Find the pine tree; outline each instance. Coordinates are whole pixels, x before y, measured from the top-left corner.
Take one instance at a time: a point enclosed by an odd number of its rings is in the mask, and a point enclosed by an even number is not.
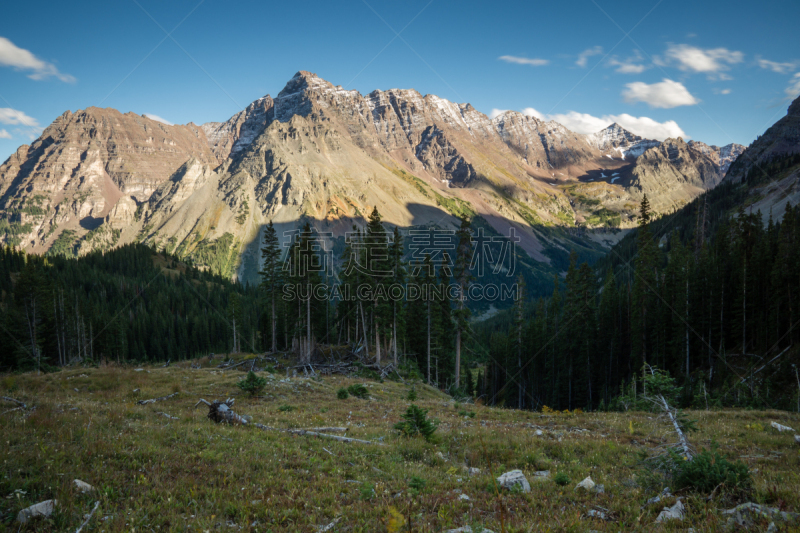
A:
[[[391,315],[392,307],[389,302],[387,291],[392,279],[391,262],[390,263],[387,233],[381,222],[381,216],[375,206],[368,220],[365,239],[366,265],[369,275],[368,281],[371,287],[372,301],[371,300],[375,345],[376,362],[381,365],[382,338],[386,340],[392,322]]]
[[[457,233],[457,245],[454,272],[454,277],[458,287],[458,297],[454,314],[456,332],[455,343],[455,374],[454,383],[456,388],[460,388],[460,376],[462,337],[469,324],[470,311],[466,304],[467,294],[472,277],[469,269],[472,255],[470,222],[465,215],[461,220],[460,228]]]
[[[637,245],[638,251],[635,262],[635,271],[633,287],[634,312],[633,319],[633,333],[635,338],[632,342],[633,352],[637,356],[636,369],[648,362],[648,348],[652,340],[650,332],[654,325],[650,315],[654,314],[654,292],[657,287],[657,248],[648,225],[651,219],[649,202],[645,193],[641,202],[639,222],[637,233]]]
[[[524,404],[525,382],[523,375],[523,359],[525,319],[526,284],[524,278],[520,274],[517,281],[517,291],[515,296],[513,325],[514,345],[514,349],[516,357],[518,388],[517,394],[518,408],[522,409]]]
[[[393,232],[392,243],[389,252],[392,277],[392,286],[405,288],[406,278],[405,266],[402,259],[403,253],[403,242],[402,237],[396,225]],[[404,330],[404,324],[405,314],[402,300],[398,301],[390,292],[389,296],[392,309],[392,345],[393,361],[396,369],[398,366],[398,342],[399,332]]]
[[[265,293],[270,310],[270,348],[272,352],[277,352],[277,297],[283,280],[282,273],[281,254],[280,245],[276,231],[271,220],[264,232],[263,246],[261,250],[263,262],[262,270],[260,272],[262,279],[261,286]]]

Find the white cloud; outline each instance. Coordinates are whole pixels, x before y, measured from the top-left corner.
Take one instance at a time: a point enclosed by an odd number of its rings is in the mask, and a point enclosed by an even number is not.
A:
[[[760,58],[757,59],[758,66],[764,69],[767,69],[780,74],[788,74],[794,71],[798,66],[797,62],[783,62],[785,63],[776,62]]]
[[[534,117],[540,120],[549,121],[555,121],[563,125],[572,131],[579,133],[592,133],[601,130],[613,122],[613,120],[607,120],[604,118],[599,118],[588,114],[571,111],[565,114],[545,114],[541,113],[535,109],[530,107],[522,110],[523,114]]]
[[[505,55],[498,58],[498,59],[505,62],[524,65],[535,66],[543,66],[548,65],[550,61],[546,59],[520,57],[516,56]]]
[[[531,108],[533,107],[523,108],[522,113],[525,115],[534,117],[540,120],[550,120],[545,117],[545,115],[539,112],[533,108]]]
[[[159,116],[154,114],[153,114],[146,113],[142,115],[152,120],[154,120],[171,126],[174,125],[174,124]]]
[[[621,60],[620,60],[615,56],[608,60],[607,65],[612,67],[616,67],[615,71],[619,73],[632,74],[638,74],[649,68],[642,63],[644,58],[639,50],[634,50],[634,56]]]
[[[659,108],[672,108],[680,106],[698,104],[699,100],[689,93],[689,91],[679,82],[667,79],[663,79],[663,81],[655,84],[647,84],[643,82],[637,82],[626,84],[627,89],[622,94],[626,102],[632,103],[639,102],[647,103],[650,107]]]
[[[616,123],[631,132],[646,138],[662,141],[667,138],[683,137],[685,139],[689,138],[674,120],[670,120],[660,123],[648,117],[636,117],[626,114],[609,116],[608,118],[613,118]]]
[[[733,91],[729,88],[723,89],[719,89],[715,88],[711,90],[716,94],[727,95],[731,93]]]
[[[682,71],[705,73],[711,78],[719,78],[722,71],[729,70],[730,65],[741,63],[744,58],[744,53],[737,51],[732,51],[725,48],[703,49],[689,45],[682,44],[678,45],[670,45],[665,54],[667,60],[665,66],[674,64]]]
[[[0,139],[10,139],[13,137],[12,136],[8,131],[4,129],[0,129]]]
[[[663,140],[670,137],[678,137],[689,138],[676,122],[671,120],[660,123],[648,117],[635,117],[628,114],[612,115],[605,115],[599,118],[589,114],[572,111],[565,114],[559,114],[545,115],[531,107],[521,110],[524,114],[548,121],[553,120],[563,125],[572,131],[583,134],[588,134],[597,132],[616,122],[616,123],[633,133],[649,139]]]
[[[489,116],[490,119],[493,119],[503,114],[509,110],[496,109],[498,108],[493,108]]]
[[[585,50],[579,54],[578,59],[575,64],[581,68],[585,68],[588,62],[588,58],[592,56],[602,54],[604,49],[600,46],[596,46]]]
[[[647,68],[645,65],[621,61],[614,59],[612,59],[607,63],[611,66],[616,66],[615,71],[619,73],[634,74],[638,74],[643,72]]]
[[[792,100],[800,96],[800,72],[797,72],[792,78],[789,86],[785,89],[785,93],[788,98]]]
[[[0,108],[0,123],[12,125],[21,125],[31,127],[38,127],[39,125],[37,121],[23,112],[9,108]]]
[[[27,50],[18,47],[6,38],[0,36],[0,66],[7,66],[20,70],[31,71],[28,77],[35,80],[42,80],[52,76],[60,80],[68,83],[72,83],[76,81],[74,77],[68,74],[61,73],[53,64],[37,58],[34,54]]]

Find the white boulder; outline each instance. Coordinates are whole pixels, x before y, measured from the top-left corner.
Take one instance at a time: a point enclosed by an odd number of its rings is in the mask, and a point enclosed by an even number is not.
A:
[[[511,490],[516,486],[519,486],[523,492],[530,492],[530,484],[521,470],[514,470],[507,472],[497,478],[498,484],[502,487]]]
[[[90,484],[76,478],[73,482],[77,490],[82,493],[92,492],[96,489]]]
[[[17,517],[17,521],[24,524],[33,518],[40,517],[47,517],[52,514],[58,502],[53,499],[40,502],[20,511]]]

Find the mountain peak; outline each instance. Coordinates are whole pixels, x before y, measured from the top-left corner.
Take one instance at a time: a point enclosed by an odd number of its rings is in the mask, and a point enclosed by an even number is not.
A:
[[[299,79],[303,79],[307,80],[317,78],[319,78],[316,73],[313,73],[308,71],[300,70],[292,77],[292,80]]]
[[[301,70],[296,73],[286,84],[284,88],[279,93],[276,98],[277,99],[303,91],[311,87],[321,84],[330,84],[323,80],[313,73]]]
[[[787,115],[792,116],[800,116],[800,96],[794,100],[790,105],[788,109]]]

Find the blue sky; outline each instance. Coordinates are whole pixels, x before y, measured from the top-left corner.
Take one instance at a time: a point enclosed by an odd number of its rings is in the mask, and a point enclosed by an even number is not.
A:
[[[576,131],[589,132],[615,120],[639,134],[660,138],[675,134],[717,145],[750,142],[785,112],[790,97],[800,93],[800,2],[789,0],[764,3],[742,2],[568,0],[556,2],[458,2],[447,0],[408,0],[404,2],[365,0],[287,2],[122,0],[118,2],[17,2],[4,4],[0,21],[0,160],[5,160],[20,144],[28,143],[62,112],[96,106],[155,115],[173,123],[223,121],[263,94],[276,95],[297,70],[309,70],[334,83],[366,93],[374,89],[411,88],[459,102],[468,102],[485,114],[511,109],[558,120]]]

